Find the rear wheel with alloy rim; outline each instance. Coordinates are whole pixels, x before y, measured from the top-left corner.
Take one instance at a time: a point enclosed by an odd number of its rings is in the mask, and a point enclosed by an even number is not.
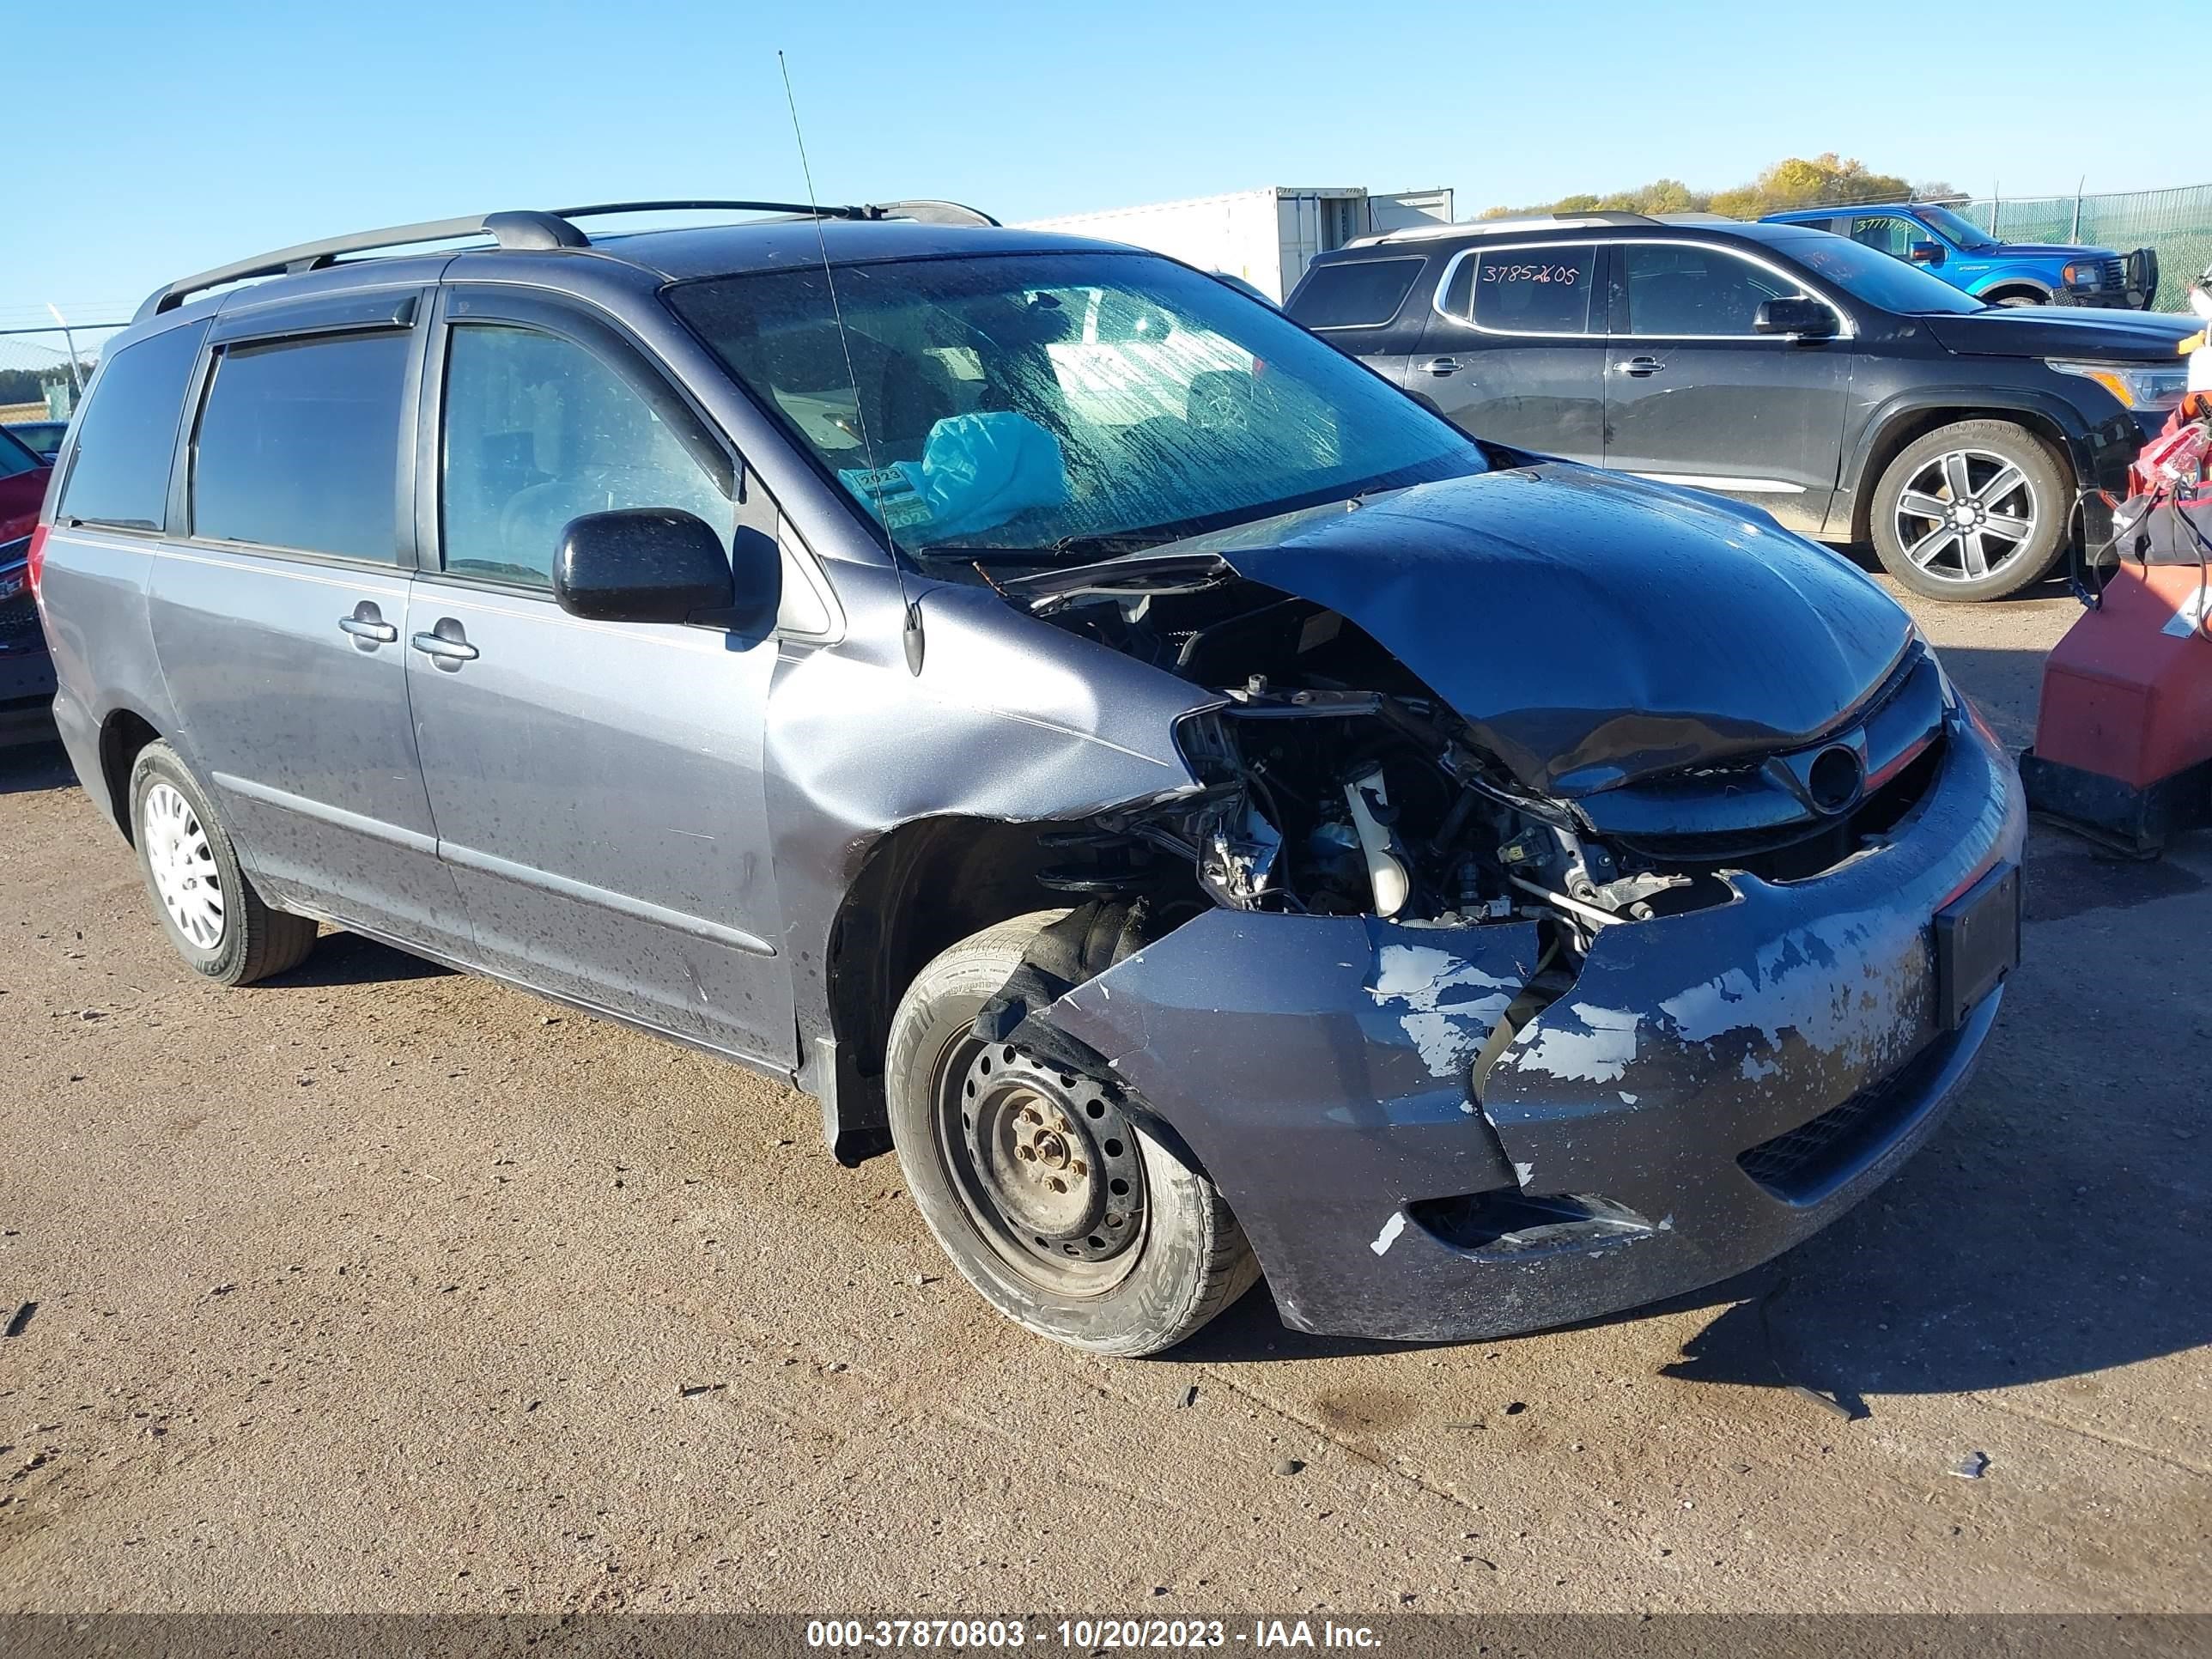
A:
[[[1036,933],[1063,913],[1045,911],[973,935],[935,958],[909,986],[895,1016],[886,1055],[885,1080],[893,1137],[908,1186],[931,1230],[958,1271],[999,1310],[1036,1333],[1096,1352],[1133,1358],[1180,1343],[1229,1305],[1258,1278],[1257,1267],[1237,1221],[1211,1182],[1166,1132],[1146,1121],[1110,1081],[1071,1071],[1012,1043],[982,1042],[972,1030],[976,1015],[1012,975]]]
[[[1942,599],[1978,600],[2011,593],[2044,577],[2063,553],[2073,523],[2073,493],[2067,465],[2039,437],[2008,421],[1979,420],[1957,422],[1929,433],[1902,450],[1885,469],[1875,489],[1870,518],[1875,547],[1883,565],[1900,583],[1923,595]]]
[[[318,933],[314,921],[270,908],[254,890],[239,863],[234,845],[199,787],[169,744],[156,741],[140,751],[131,769],[130,795],[133,837],[149,893],[173,948],[193,970],[226,985],[244,984],[295,967],[311,951]]]

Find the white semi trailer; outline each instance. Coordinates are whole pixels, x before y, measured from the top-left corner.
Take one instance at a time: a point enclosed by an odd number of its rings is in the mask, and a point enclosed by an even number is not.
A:
[[[1305,188],[1271,186],[1215,196],[1030,221],[1024,228],[1084,235],[1153,249],[1206,270],[1224,272],[1244,280],[1279,303],[1287,296],[1315,254],[1344,246],[1357,237],[1453,218],[1450,189],[1376,193],[1359,187]]]

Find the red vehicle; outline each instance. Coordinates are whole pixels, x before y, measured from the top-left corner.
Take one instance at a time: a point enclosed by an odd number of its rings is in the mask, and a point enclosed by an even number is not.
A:
[[[0,741],[51,733],[47,712],[54,690],[54,678],[31,586],[28,562],[31,538],[52,472],[52,467],[9,433],[0,429]]]

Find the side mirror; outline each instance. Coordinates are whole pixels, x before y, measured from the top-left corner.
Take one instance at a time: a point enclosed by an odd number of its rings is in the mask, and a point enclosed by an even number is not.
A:
[[[585,514],[564,527],[553,571],[554,596],[564,611],[584,619],[616,622],[696,623],[742,630],[772,623],[781,596],[781,559],[773,539],[757,531],[740,530],[729,556],[714,531],[693,514],[672,508],[629,508]]]
[[[1945,260],[1945,250],[1940,243],[1930,241],[1914,241],[1909,245],[1907,257],[1909,263],[1923,265],[1941,265]]]
[[[1784,297],[1762,301],[1754,316],[1753,327],[1756,333],[1791,335],[1802,338],[1815,339],[1831,337],[1838,331],[1835,313],[1822,301],[1805,297]]]

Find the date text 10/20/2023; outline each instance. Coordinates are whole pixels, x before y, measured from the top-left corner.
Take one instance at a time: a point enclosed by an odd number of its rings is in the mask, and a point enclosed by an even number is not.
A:
[[[1380,1635],[1369,1627],[1304,1620],[1255,1620],[1236,1626],[1218,1619],[1066,1619],[1032,1627],[1024,1620],[833,1620],[808,1621],[805,1636],[808,1647],[833,1650],[897,1649],[1007,1650],[1035,1644],[1091,1651],[1108,1649],[1196,1649],[1240,1646],[1261,1650],[1324,1649],[1372,1650],[1382,1646]]]

